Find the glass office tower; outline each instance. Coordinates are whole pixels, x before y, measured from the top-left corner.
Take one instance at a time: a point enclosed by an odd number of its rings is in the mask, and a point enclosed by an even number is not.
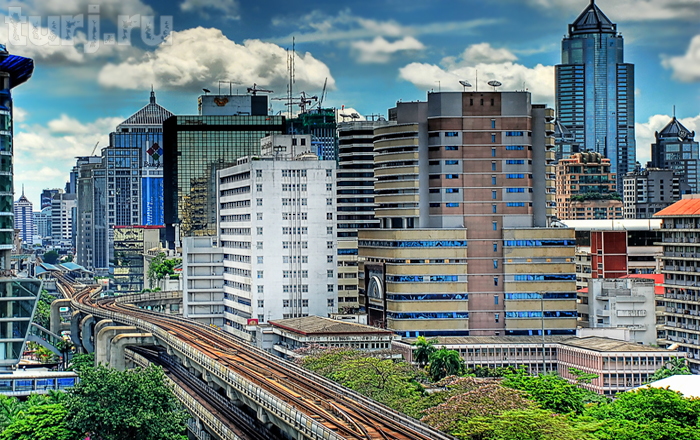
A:
[[[17,363],[22,354],[31,321],[32,320],[41,288],[41,280],[14,277],[10,269],[10,255],[12,250],[14,233],[13,218],[13,107],[11,89],[27,81],[32,75],[34,68],[33,60],[9,54],[4,45],[0,45],[0,368],[6,368]]]
[[[617,28],[591,0],[590,4],[569,27],[568,34],[562,41],[562,63],[556,66],[556,103],[557,119],[574,135],[574,141],[587,150],[599,153],[611,160],[612,171],[617,174],[619,182],[627,172],[633,171],[636,161],[634,117],[634,64],[624,63],[623,36],[617,32]]]

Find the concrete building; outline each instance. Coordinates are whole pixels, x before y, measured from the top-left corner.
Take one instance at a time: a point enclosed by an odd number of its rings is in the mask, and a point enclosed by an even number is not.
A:
[[[335,222],[333,216],[336,211],[335,192],[335,161],[319,161],[313,153],[296,155],[309,149],[298,144],[292,147],[291,140],[300,136],[288,136],[290,150],[285,146],[284,136],[274,135],[274,143],[265,138],[260,143],[274,148],[274,152],[266,148],[261,156],[240,158],[237,165],[218,171],[218,210],[220,242],[224,252],[224,329],[248,341],[254,341],[256,324],[274,320],[312,315],[327,316],[337,311],[336,292],[337,276]]]
[[[516,337],[471,336],[467,337],[439,337],[436,346],[458,351],[466,363],[467,368],[474,368],[478,366],[491,368],[506,367],[518,368],[523,365],[532,375],[542,372],[544,344],[544,361],[546,365],[546,371],[556,371],[563,377],[572,382],[577,381],[568,369],[573,368],[598,376],[589,384],[581,384],[586,388],[598,393],[611,396],[619,392],[623,392],[647,382],[656,370],[667,364],[674,357],[685,357],[684,353],[597,336],[580,337],[546,336],[544,343],[541,337],[530,336]],[[405,359],[412,362],[415,346],[411,345],[414,339],[405,339],[392,342],[392,348],[403,354]]]
[[[33,243],[34,230],[33,219],[33,205],[26,197],[23,189],[21,197],[13,204],[14,218],[14,228],[19,231],[20,238],[24,245],[32,245]]]
[[[590,281],[588,287],[588,314],[591,328],[624,328],[630,330],[631,342],[656,345],[657,336],[656,329],[656,306],[655,281],[651,279],[625,278],[623,279],[595,279]]]
[[[124,294],[139,293],[144,287],[144,254],[150,249],[159,245],[162,226],[114,226],[114,292],[119,295]]]
[[[167,187],[177,189],[163,193],[167,243],[177,243],[181,237],[192,236],[216,236],[217,212],[216,171],[235,165],[238,158],[253,155],[258,155],[260,151],[260,139],[271,134],[283,134],[286,129],[284,116],[267,116],[266,112],[262,114],[255,113],[250,115],[240,114],[184,116],[174,116],[163,122],[164,138],[164,182]],[[267,96],[254,96],[258,98],[265,98],[265,108],[267,108]],[[255,98],[247,95],[248,99]]]
[[[213,325],[219,328],[224,328],[224,255],[223,248],[217,245],[216,237],[188,237],[183,240],[182,267],[183,316],[197,321],[207,325]]]
[[[31,59],[9,54],[5,46],[0,44],[0,369],[8,369],[17,364],[23,354],[29,330],[42,289],[42,281],[30,278],[19,278],[11,272],[11,256],[14,234],[13,207],[14,188],[13,163],[14,130],[12,89],[26,82],[33,75],[34,63]]]
[[[685,194],[695,194],[700,192],[700,188],[698,171],[700,162],[699,143],[694,140],[695,132],[688,130],[674,116],[671,121],[659,132],[655,133],[655,142],[652,146],[651,160],[650,165],[654,168],[674,170],[680,179],[681,184],[687,184],[689,189],[683,188]]]
[[[367,310],[370,324],[388,328],[407,336],[460,335],[523,335],[540,334],[543,314],[540,299],[544,294],[545,333],[550,334],[574,334],[576,323],[574,248],[574,231],[566,228],[547,228],[549,218],[553,217],[554,139],[553,112],[543,106],[532,106],[528,92],[448,92],[428,94],[428,102],[399,103],[389,111],[389,118],[398,124],[375,129],[375,214],[382,228],[358,230],[358,250],[360,261],[360,306]]]
[[[338,161],[338,134],[336,120],[336,109],[332,108],[314,108],[300,113],[297,117],[287,120],[287,133],[297,135],[310,135],[312,140],[311,151],[319,157],[319,160],[329,160]]]
[[[51,244],[56,248],[71,250],[74,248],[74,236],[77,207],[77,199],[76,194],[59,193],[54,196],[52,201],[51,216]]]
[[[673,170],[649,168],[643,169],[637,168],[634,172],[626,174],[623,181],[624,219],[651,219],[655,213],[667,207],[681,199],[682,195],[691,192],[687,183],[681,182],[682,178]]]
[[[337,206],[336,220],[337,224],[338,308],[339,312],[347,315],[359,312],[358,284],[358,247],[357,240],[358,230],[376,228],[380,225],[374,214],[374,147],[373,143],[374,129],[394,123],[387,121],[355,121],[353,122],[343,122],[338,125],[338,139]]]
[[[575,153],[568,158],[560,160],[556,168],[556,214],[559,220],[575,220],[612,219],[623,218],[623,202],[617,193],[616,176],[611,170],[610,160],[597,153]]]
[[[619,183],[627,172],[633,171],[636,161],[635,126],[635,98],[634,65],[624,62],[623,38],[616,27],[592,0],[585,9],[568,28],[568,33],[562,41],[562,51],[561,64],[555,66],[556,98],[556,111],[558,120],[570,130],[576,143],[583,149],[597,153],[610,159],[610,171],[616,175]]]
[[[77,211],[80,215],[76,221],[77,226],[76,247],[76,262],[91,271],[96,271],[103,274],[109,271],[109,247],[108,242],[109,232],[107,221],[106,173],[103,158],[99,156],[86,158],[78,165],[77,190]]]
[[[281,356],[293,359],[300,356],[293,351],[300,348],[317,345],[325,347],[355,349],[370,352],[390,350],[392,341],[397,337],[390,331],[365,325],[340,321],[324,317],[312,316],[269,321],[271,328],[272,338],[270,351]]]
[[[654,217],[662,219],[663,267],[665,294],[665,313],[664,338],[658,340],[659,346],[673,346],[687,353],[689,367],[694,374],[700,374],[700,220],[700,196],[692,195],[685,197],[680,201],[657,213]]]
[[[43,209],[51,206],[53,197],[59,193],[64,192],[64,190],[56,188],[54,189],[44,189],[41,194],[41,209]]]
[[[40,238],[37,244],[43,244],[43,240],[50,239],[52,230],[51,226],[52,216],[52,210],[51,206],[43,208],[40,212],[33,212],[33,222],[35,231],[35,235]]]
[[[554,140],[555,138],[555,155],[556,161],[569,158],[573,154],[580,152],[581,149],[579,143],[577,142],[573,133],[557,119],[554,123],[555,127]]]

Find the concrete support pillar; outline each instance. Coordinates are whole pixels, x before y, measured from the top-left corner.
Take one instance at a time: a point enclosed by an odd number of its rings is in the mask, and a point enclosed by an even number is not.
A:
[[[111,364],[110,354],[112,339],[119,334],[136,333],[137,329],[132,326],[105,326],[100,329],[95,338],[95,365],[103,364],[106,365]]]
[[[84,317],[81,321],[81,341],[84,349],[89,353],[94,352],[94,345],[91,339],[93,335],[93,328],[95,324],[95,318],[91,314]]]
[[[121,333],[112,338],[109,352],[110,352],[109,358],[111,366],[116,369],[122,371],[126,370],[125,348],[128,346],[153,346],[158,344],[151,333]]]
[[[52,302],[50,309],[50,326],[49,330],[55,334],[60,334],[61,329],[60,307],[70,307],[71,303],[71,299],[57,299]]]
[[[270,421],[268,415],[266,411],[262,406],[258,406],[257,411],[257,417],[260,422],[264,424],[266,424],[270,423]]]
[[[80,323],[82,319],[82,313],[79,311],[73,311],[71,318],[71,339],[77,350],[83,347],[80,340]]]
[[[243,406],[243,402],[239,397],[238,393],[231,386],[227,386],[226,389],[226,393],[227,397],[232,404],[238,407],[242,407]]]

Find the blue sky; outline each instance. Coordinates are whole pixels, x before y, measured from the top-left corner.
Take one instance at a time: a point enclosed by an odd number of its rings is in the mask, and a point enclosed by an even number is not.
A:
[[[108,133],[121,121],[146,104],[151,83],[155,86],[159,103],[176,114],[194,114],[201,88],[218,89],[217,80],[236,81],[240,90],[255,83],[274,90],[273,96],[285,96],[287,75],[285,51],[296,37],[296,90],[318,95],[327,77],[328,89],[325,105],[353,107],[361,114],[383,113],[396,102],[425,99],[427,89],[460,90],[458,79],[474,80],[478,69],[480,88],[493,78],[502,81],[504,90],[529,89],[535,102],[553,105],[553,66],[560,61],[560,44],[569,24],[587,5],[589,0],[547,0],[435,1],[389,0],[343,2],[313,1],[180,0],[166,1],[140,0],[29,0],[22,2],[0,0],[0,8],[5,16],[19,6],[23,16],[39,17],[40,29],[29,28],[29,24],[0,23],[0,41],[9,41],[10,52],[33,57],[37,63],[33,79],[15,91],[15,185],[17,196],[24,183],[27,197],[36,204],[42,187],[63,187],[76,156],[89,154],[97,140],[105,147]],[[625,60],[636,65],[636,109],[638,161],[647,161],[654,132],[667,124],[675,104],[677,115],[690,129],[700,131],[700,29],[700,0],[598,0],[598,4],[625,37]],[[52,45],[42,33],[50,26],[50,16],[97,13],[88,6],[99,4],[100,35],[118,32],[119,15],[154,17],[158,33],[160,18],[170,16],[173,33],[164,43],[152,47],[143,42],[138,27],[131,32],[131,45],[101,45],[95,53],[84,53],[85,26],[70,40],[63,34],[63,45]],[[14,28],[27,37],[36,29],[37,38],[13,44]],[[280,102],[274,102],[275,111],[284,109]]]

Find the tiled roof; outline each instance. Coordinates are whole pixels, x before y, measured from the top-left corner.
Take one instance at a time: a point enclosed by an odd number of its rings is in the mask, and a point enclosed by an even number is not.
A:
[[[654,216],[655,218],[672,217],[700,216],[700,198],[686,198],[688,199],[683,199],[664,209],[658,212]]]
[[[393,333],[387,330],[360,324],[346,322],[318,316],[308,316],[306,317],[294,318],[272,321],[268,321],[272,326],[281,328],[286,330],[305,335],[316,334],[356,334],[361,333],[366,334],[370,333],[389,334]]]

